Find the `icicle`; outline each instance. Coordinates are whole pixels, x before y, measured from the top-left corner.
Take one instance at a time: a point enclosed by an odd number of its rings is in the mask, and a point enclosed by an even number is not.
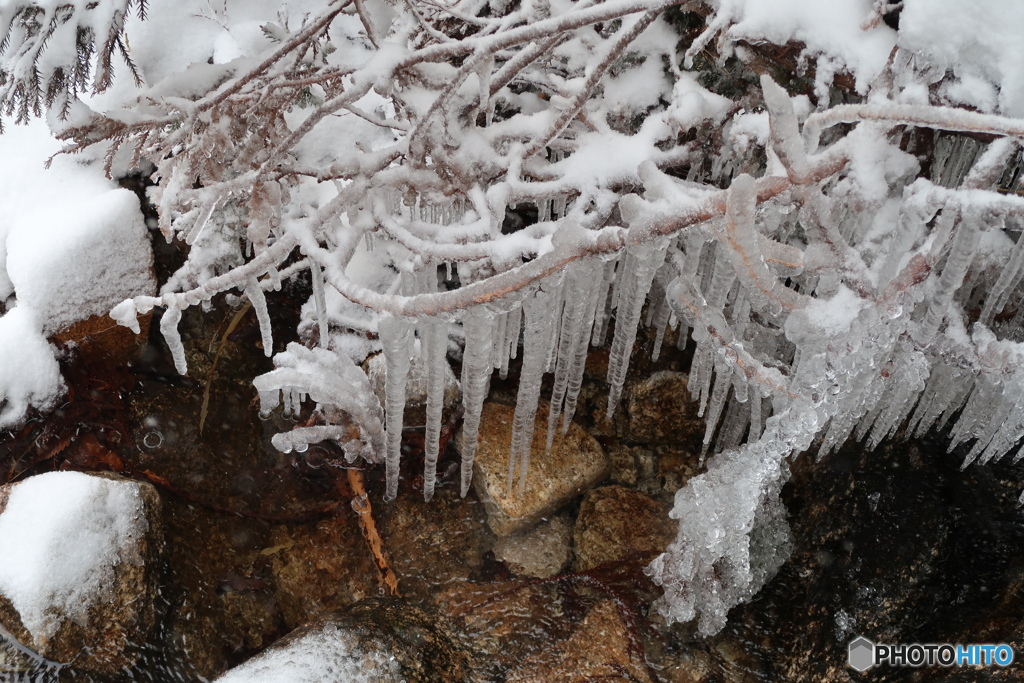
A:
[[[591,337],[591,331],[597,323],[597,317],[602,314],[601,308],[607,295],[606,290],[598,287],[592,287],[588,289],[589,295],[583,326],[577,339],[572,361],[566,393],[562,429],[563,434],[567,432],[576,410],[577,401],[582,385]],[[601,266],[596,266],[594,272],[595,276],[601,274]]]
[[[611,287],[615,277],[616,261],[610,261],[604,264],[603,277],[597,289],[597,310],[593,328],[593,335],[590,343],[596,347],[603,346],[608,325],[611,318],[609,296]]]
[[[566,293],[564,297],[561,321],[561,330],[558,341],[557,364],[554,370],[555,374],[550,405],[546,450],[550,452],[568,387],[577,362],[577,349],[581,337],[589,338],[590,306],[592,298],[581,294],[590,290],[597,272],[597,264],[588,258],[573,265],[565,279],[562,291]]]
[[[489,352],[492,347],[492,335],[495,327],[493,316],[482,307],[475,307],[466,311],[463,316],[463,328],[466,336],[461,378],[464,410],[461,473],[461,496],[465,497],[471,484],[474,458],[477,445],[482,407],[487,394],[489,380],[493,369]]]
[[[447,322],[434,320],[422,325],[424,346],[421,355],[421,362],[427,363],[427,380],[428,388],[426,410],[425,454],[424,467],[424,499],[429,502],[433,496],[436,474],[436,464],[438,459],[441,425],[444,402],[447,341]]]
[[[439,454],[440,433],[444,401],[445,377],[447,346],[447,323],[443,320],[432,318],[419,320],[421,344],[420,362],[425,364],[425,373],[427,384],[426,420],[424,448],[424,499],[429,502],[433,496],[436,477],[436,465]],[[429,294],[437,291],[437,269],[433,264],[429,264],[416,275],[417,294]],[[439,210],[437,206],[430,206],[431,219],[436,221]]]
[[[702,465],[708,451],[720,417],[727,400],[731,386],[730,376],[731,372],[717,371],[709,405],[709,409],[706,421],[706,429],[702,445],[700,460]]]
[[[1010,256],[996,283],[988,293],[985,304],[979,322],[987,326],[991,326],[995,315],[1003,309],[1010,295],[1019,284],[1024,273],[1024,234],[1017,241],[1011,252]]]
[[[553,299],[549,315],[551,319],[548,328],[549,332],[547,344],[548,348],[548,355],[545,367],[545,372],[550,373],[554,372],[558,356],[560,332],[563,326],[561,322],[565,296],[564,277],[561,282],[552,291]]]
[[[177,327],[182,315],[181,309],[171,306],[166,309],[161,319],[160,328],[173,359],[176,370],[182,375],[187,374],[187,364],[184,347]]]
[[[493,338],[491,358],[491,362],[493,369],[500,369],[508,355],[506,343],[506,336],[507,322],[509,317],[509,313],[501,313],[495,317],[493,325]]]
[[[507,378],[510,359],[514,359],[518,352],[518,347],[520,327],[522,315],[522,308],[516,307],[506,315],[505,329],[500,352],[499,377],[503,380]]]
[[[522,325],[523,311],[522,307],[518,307],[509,313],[509,324],[507,328],[507,346],[508,350],[506,354],[507,359],[515,360],[518,355],[519,342],[522,329]],[[507,360],[503,367],[507,373]]]
[[[752,443],[759,439],[763,430],[762,399],[760,391],[756,387],[751,392],[749,405],[750,413],[750,425],[748,437],[748,441]]]
[[[947,260],[928,305],[927,312],[914,339],[920,343],[927,345],[933,340],[942,321],[946,316],[949,305],[956,291],[962,284],[972,261],[980,239],[976,224],[976,216],[972,214],[963,216],[952,242]]]
[[[743,437],[747,430],[749,413],[741,402],[731,401],[728,405],[716,443],[716,450],[720,452],[726,450],[737,447],[743,442]]]
[[[506,492],[511,496],[518,466],[519,473],[518,492],[524,490],[534,430],[534,422],[540,394],[542,378],[548,350],[547,345],[550,333],[547,327],[550,323],[550,312],[554,295],[543,288],[524,302],[523,307],[526,318],[524,334],[524,354],[516,407],[513,419],[513,427]]]
[[[667,241],[662,239],[659,244],[646,244],[627,251],[619,304],[617,311],[615,332],[609,361],[608,380],[611,386],[608,400],[607,417],[611,418],[620,399],[642,309],[656,271],[661,265],[666,255]]]
[[[385,390],[386,398],[386,490],[385,499],[394,500],[397,496],[401,443],[407,383],[413,350],[413,325],[409,322],[395,317],[385,317],[380,320],[378,329],[385,356],[386,368]]]
[[[326,305],[323,276],[319,264],[313,259],[309,258],[314,303],[318,326],[321,347],[326,349],[329,345],[329,326]]]
[[[271,323],[266,301],[264,294],[257,279],[254,277],[248,280],[244,292],[248,297],[259,322],[262,343],[265,356],[269,357],[273,355],[273,343]]]

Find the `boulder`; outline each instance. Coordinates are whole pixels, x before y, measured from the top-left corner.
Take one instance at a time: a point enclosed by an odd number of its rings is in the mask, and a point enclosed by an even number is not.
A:
[[[265,681],[289,681],[293,683],[334,683],[338,681],[349,683],[452,683],[466,681],[469,672],[467,655],[454,644],[445,629],[445,622],[432,608],[395,599],[373,598],[357,603],[345,611],[328,614],[316,621],[294,631],[263,652],[217,679],[218,683],[255,683]]]
[[[614,601],[608,600],[599,603],[592,608],[576,631],[569,639],[530,658],[506,679],[506,683],[548,683],[552,681],[579,682],[600,680],[614,683],[650,683],[654,680],[648,670],[638,635],[630,629],[626,618]]]
[[[153,486],[110,475],[92,475],[75,472],[52,472],[0,487],[0,625],[22,644],[50,661],[73,664],[77,670],[111,674],[132,666],[139,654],[135,645],[144,640],[156,623],[158,557],[162,544],[162,529],[149,521],[158,519],[161,503]]]
[[[574,571],[585,571],[605,562],[631,559],[643,554],[663,553],[676,534],[676,522],[668,517],[670,506],[635,490],[615,485],[590,490],[582,500],[574,534]]]
[[[681,372],[659,371],[632,387],[628,403],[628,438],[632,441],[644,443],[667,443],[687,445],[699,451],[705,428],[701,419],[697,417],[697,410],[690,398],[687,375]]]
[[[610,467],[608,457],[598,442],[574,422],[567,433],[556,437],[550,452],[546,452],[548,405],[542,402],[537,412],[526,486],[523,492],[507,490],[508,468],[514,407],[488,402],[483,408],[478,447],[474,462],[474,487],[487,512],[489,525],[496,535],[505,536],[530,528],[574,498],[607,477]],[[461,432],[455,443],[461,444]]]

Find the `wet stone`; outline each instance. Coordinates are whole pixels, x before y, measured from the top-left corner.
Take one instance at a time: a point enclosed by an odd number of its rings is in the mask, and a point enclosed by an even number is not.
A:
[[[0,563],[37,563],[30,587],[17,578],[19,567],[0,567],[6,585],[20,585],[20,597],[0,593],[0,625],[22,645],[54,663],[71,663],[82,672],[109,674],[133,667],[140,654],[140,646],[156,625],[159,563],[164,534],[158,521],[162,504],[154,486],[107,474],[89,475],[71,472],[53,472],[0,487],[0,530],[3,526],[4,514],[12,515],[25,508],[21,500],[14,501],[17,488],[31,482],[35,493],[40,486],[57,486],[68,506],[46,521],[46,526],[32,532],[31,547],[11,547],[12,538],[25,539],[24,534],[13,537],[4,530],[4,550]],[[98,580],[96,587],[82,593],[72,592],[72,602],[66,596],[83,584],[76,581],[70,586],[61,565],[75,565],[84,562],[90,567],[79,578],[87,585]],[[85,538],[93,546],[107,549],[102,559],[84,558],[76,553],[75,543]],[[0,656],[5,662],[13,657],[16,667],[26,663],[24,659],[11,652]],[[21,651],[15,643],[5,650]],[[67,609],[81,610],[80,614],[67,613]],[[60,530],[69,524],[67,536]],[[18,525],[27,523],[18,516]]]
[[[668,517],[669,506],[638,491],[616,485],[592,489],[584,496],[576,522],[574,536],[574,571],[586,571],[604,562],[627,560],[646,554],[652,555],[663,552],[676,535],[676,522]]]
[[[552,681],[588,681],[597,680],[618,683],[648,683],[654,680],[647,668],[641,645],[615,602],[608,600],[599,603],[592,608],[576,631],[569,639],[530,658],[506,679],[506,683],[548,683]]]
[[[343,611],[332,613],[291,633],[260,654],[217,679],[222,683],[248,683],[255,680],[297,680],[328,683],[343,681],[347,683],[377,682],[440,683],[466,681],[469,667],[467,655],[457,647],[447,633],[444,620],[430,607],[394,599],[378,599],[364,600]]]
[[[573,498],[603,480],[609,472],[609,461],[600,444],[576,424],[572,424],[567,434],[557,436],[550,453],[545,453],[548,412],[547,403],[542,403],[537,412],[525,492],[507,492],[508,466],[514,408],[496,403],[486,403],[483,409],[478,447],[474,464],[474,486],[487,511],[489,527],[500,537],[530,528]]]
[[[197,505],[189,505],[174,497],[167,497],[165,517],[169,585],[165,590],[172,605],[168,619],[169,648],[178,652],[194,671],[196,677],[211,678],[234,663],[269,644],[287,630],[274,591],[274,577],[269,567],[271,558],[259,552],[270,545],[270,531],[266,523],[233,515],[210,515],[207,510]]]
[[[685,444],[699,451],[705,427],[701,419],[697,417],[696,407],[691,401],[687,383],[687,375],[680,372],[660,371],[632,386],[628,406],[628,436],[633,441],[644,443],[662,443]]]
[[[275,527],[265,548],[260,551],[269,561],[276,589],[276,598],[287,626],[292,629],[309,622],[329,611],[343,608],[363,598],[376,596],[380,589],[377,571],[366,543],[361,534],[355,514],[343,513],[313,523],[301,525],[286,525]]]
[[[504,563],[514,573],[520,576],[545,579],[557,575],[567,567],[571,558],[571,549],[573,526],[572,519],[566,515],[559,515],[543,522],[532,529],[519,533],[499,538],[494,548],[495,557]]]
[[[636,458],[632,447],[617,444],[608,450],[611,466],[610,480],[615,483],[633,487],[637,485],[639,475]]]
[[[378,529],[389,554],[391,565],[397,575],[401,594],[407,597],[428,598],[444,585],[465,581],[481,567],[484,554],[494,539],[487,527],[484,506],[471,497],[461,498],[456,490],[446,487],[436,489],[434,497],[429,503],[417,494],[402,496],[390,503],[374,503],[374,514],[378,521]],[[369,556],[369,551],[364,540],[362,554]]]

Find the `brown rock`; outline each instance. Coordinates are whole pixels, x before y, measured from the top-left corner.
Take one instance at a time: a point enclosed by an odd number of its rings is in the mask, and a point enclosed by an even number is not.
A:
[[[556,437],[550,453],[546,453],[546,441],[548,406],[542,402],[537,412],[526,487],[522,494],[506,491],[514,407],[488,402],[483,409],[478,447],[474,464],[474,486],[487,511],[489,527],[499,536],[505,536],[532,527],[573,498],[605,478],[609,470],[609,461],[599,443],[576,424],[572,424],[567,434]]]
[[[583,499],[576,522],[574,537],[575,560],[574,570],[583,572],[604,562],[630,559],[642,553],[663,553],[676,534],[676,522],[668,518],[669,506],[640,492],[616,485],[591,490]]]
[[[270,564],[277,589],[277,600],[287,626],[293,628],[313,620],[328,611],[343,608],[365,597],[377,595],[379,588],[378,574],[365,540],[362,536],[354,513],[324,519],[312,525],[283,526],[274,528],[268,547],[261,551],[271,558]]]
[[[152,631],[156,622],[156,599],[158,592],[159,559],[163,544],[163,532],[159,524],[161,501],[155,488],[149,484],[134,481],[110,474],[90,475],[135,487],[141,500],[143,513],[146,519],[146,530],[121,551],[114,572],[111,593],[106,599],[99,599],[89,606],[82,624],[64,616],[52,636],[35,638],[24,625],[18,611],[7,597],[0,593],[0,624],[19,642],[52,662],[73,663],[77,670],[106,674],[119,672],[134,665],[140,654],[138,647]],[[0,486],[0,516],[6,508],[11,494],[22,482]],[[73,563],[76,558],[70,557],[66,560]]]
[[[506,679],[506,683],[549,683],[553,681],[568,683],[581,683],[598,680],[619,683],[653,682],[647,668],[640,643],[636,641],[615,603],[609,600],[597,604],[589,612],[578,629],[569,639],[553,649],[532,657]]]
[[[628,405],[629,427],[629,438],[634,441],[646,443],[671,443],[684,444],[699,449],[704,433],[704,423],[696,416],[696,408],[690,399],[686,375],[680,372],[660,371],[633,386]]]
[[[137,316],[141,331],[138,336],[128,328],[117,324],[107,315],[97,315],[75,323],[55,333],[53,337],[64,343],[75,342],[89,358],[99,358],[116,363],[122,363],[131,360],[145,344],[148,336],[152,313]]]
[[[429,504],[417,495],[400,496],[396,501],[389,503],[374,503],[374,514],[378,521],[378,529],[389,552],[391,564],[398,578],[401,595],[408,597],[428,598],[442,586],[467,580],[483,564],[483,556],[490,546],[492,537],[486,526],[484,506],[471,497],[461,498],[458,492],[450,488],[438,488]],[[370,553],[363,541],[363,554]]]

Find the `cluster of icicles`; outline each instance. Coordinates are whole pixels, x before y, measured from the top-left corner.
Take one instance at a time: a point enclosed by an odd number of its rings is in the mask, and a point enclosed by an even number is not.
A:
[[[881,306],[853,297],[865,308],[846,334],[834,339],[805,314],[793,316],[779,304],[784,295],[816,291],[820,303],[836,295],[836,284],[793,270],[771,274],[791,277],[791,286],[766,295],[716,235],[722,231],[719,218],[673,239],[661,238],[606,258],[584,257],[525,289],[446,317],[407,319],[385,315],[377,326],[386,361],[386,412],[381,408],[364,375],[345,355],[293,345],[274,359],[278,369],[255,380],[266,412],[276,406],[283,389],[286,411],[296,412],[307,395],[316,401],[326,425],[300,428],[274,437],[278,448],[302,450],[311,442],[331,438],[344,445],[348,457],[387,463],[387,497],[396,496],[406,389],[417,338],[428,381],[424,485],[426,499],[432,498],[436,478],[450,322],[460,322],[465,340],[461,379],[464,411],[461,482],[463,496],[470,486],[482,408],[494,370],[504,375],[521,350],[521,370],[508,469],[508,492],[525,487],[543,374],[554,373],[547,430],[548,450],[558,430],[566,431],[575,412],[589,345],[602,346],[614,311],[615,323],[608,372],[610,417],[620,400],[644,305],[649,300],[646,323],[656,329],[653,356],[657,359],[667,329],[679,328],[680,347],[692,336],[696,343],[688,384],[706,424],[703,448],[727,449],[759,440],[771,415],[787,412],[795,396],[816,397],[810,434],[823,436],[821,455],[836,449],[852,434],[872,448],[908,421],[915,435],[945,424],[967,403],[954,425],[952,446],[976,438],[969,460],[987,462],[1011,449],[1024,433],[1024,418],[1012,410],[1024,385],[1010,360],[1021,353],[1014,342],[998,340],[983,323],[968,332],[955,310],[964,310],[985,290],[981,322],[989,324],[1015,293],[1024,271],[1024,240],[1018,242],[993,283],[971,271],[982,233],[1005,221],[995,206],[984,215],[957,192],[922,180],[903,195],[902,228],[911,238],[936,221],[932,250],[942,263],[934,275]],[[748,220],[749,235],[760,233],[785,246],[801,228],[799,215],[784,204],[755,208],[750,177],[734,180],[735,207],[729,220]],[[438,292],[437,264],[428,264],[402,277],[404,295]],[[971,149],[937,160],[942,182],[958,183],[970,165],[959,159]],[[849,213],[844,229],[853,247],[870,224],[871,215]],[[873,265],[875,284],[881,290],[901,265],[898,257]],[[538,205],[543,215],[563,213],[563,203]]]

